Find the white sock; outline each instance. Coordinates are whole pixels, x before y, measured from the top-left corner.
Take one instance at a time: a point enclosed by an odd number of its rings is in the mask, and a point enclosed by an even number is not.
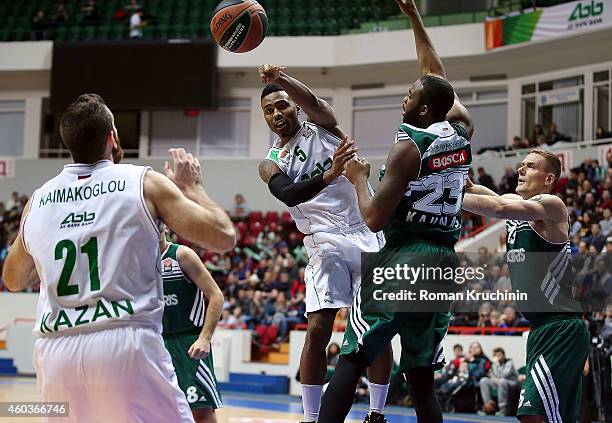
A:
[[[304,413],[304,422],[314,422],[318,419],[322,393],[323,385],[308,385],[302,384],[302,398]]]
[[[370,406],[370,412],[374,412],[378,413],[383,414],[387,395],[390,384],[382,385],[369,382]]]

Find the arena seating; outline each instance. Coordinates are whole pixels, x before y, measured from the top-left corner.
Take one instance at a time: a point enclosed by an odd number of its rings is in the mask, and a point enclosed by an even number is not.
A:
[[[38,39],[69,41],[119,40],[129,38],[129,0],[99,0],[95,2],[96,18],[87,18],[82,8],[88,1],[70,0],[63,2],[68,17],[66,21],[55,19],[59,0],[17,0],[0,2],[0,41],[24,41]],[[267,12],[269,20],[268,34],[278,36],[335,35],[353,32],[367,32],[375,30],[409,29],[409,21],[399,15],[394,2],[378,0],[296,0],[259,0]],[[143,20],[149,23],[143,29],[143,39],[174,39],[178,38],[195,39],[210,37],[209,17],[220,0],[138,0],[138,4],[144,12]],[[531,1],[510,0],[501,2],[499,7],[486,11],[473,11],[423,17],[427,26],[452,25],[481,22],[489,15],[497,15],[531,6]],[[33,19],[40,9],[45,15],[41,23],[35,24]],[[567,0],[545,0],[537,3],[543,5],[560,3]]]

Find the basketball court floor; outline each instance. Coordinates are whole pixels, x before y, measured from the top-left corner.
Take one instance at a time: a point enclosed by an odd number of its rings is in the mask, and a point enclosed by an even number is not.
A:
[[[219,421],[225,423],[297,423],[302,416],[301,402],[299,398],[282,395],[265,395],[243,394],[224,392],[223,397],[225,406],[218,413]],[[39,401],[35,378],[11,378],[0,378],[0,402],[17,401]],[[413,409],[392,406],[386,409],[386,413],[389,423],[413,423],[417,422]],[[517,422],[512,418],[501,418],[473,416],[454,414],[445,416],[444,421],[455,423],[490,422]],[[367,404],[354,405],[347,422],[356,423],[362,422],[367,410]],[[42,419],[34,418],[0,418],[0,422],[40,423]]]

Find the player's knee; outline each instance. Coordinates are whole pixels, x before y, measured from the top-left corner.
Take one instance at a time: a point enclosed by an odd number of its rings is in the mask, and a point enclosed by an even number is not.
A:
[[[331,336],[332,329],[335,316],[330,313],[317,313],[309,316],[308,323],[308,329],[306,335],[306,342],[310,345],[323,345],[323,349],[327,344]]]
[[[202,409],[193,409],[192,411],[195,423],[217,423],[216,417],[215,410],[211,408],[204,408]]]

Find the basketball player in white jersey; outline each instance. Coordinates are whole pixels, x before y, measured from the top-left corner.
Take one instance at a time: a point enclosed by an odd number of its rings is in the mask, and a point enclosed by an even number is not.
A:
[[[178,385],[170,356],[164,347],[162,336],[163,292],[159,254],[160,222],[164,222],[181,236],[203,247],[221,252],[232,248],[235,243],[234,228],[226,213],[207,196],[201,184],[201,171],[198,161],[181,149],[170,149],[174,162],[174,171],[166,164],[167,177],[146,167],[112,163],[112,158],[118,159],[120,147],[112,113],[98,95],[86,94],[79,97],[67,110],[59,123],[62,139],[75,161],[34,192],[24,211],[19,234],[8,255],[4,269],[4,280],[10,290],[21,291],[37,278],[42,281],[34,333],[37,337],[33,359],[42,401],[69,402],[69,418],[52,421],[87,422],[194,422],[188,404]]]
[[[361,282],[361,252],[376,252],[382,245],[381,239],[367,228],[360,213],[354,188],[342,174],[345,163],[355,155],[356,149],[339,126],[333,109],[303,84],[285,73],[285,68],[266,64],[259,69],[262,82],[267,83],[261,95],[261,105],[265,119],[271,130],[279,136],[264,161],[260,162],[259,173],[273,195],[287,206],[299,230],[307,236],[303,239],[310,259],[305,274],[308,327],[300,362],[300,380],[303,391],[304,422],[313,422],[318,418],[322,389],[326,372],[326,348],[330,339],[336,313],[341,308],[350,307]],[[392,352],[389,346],[387,354],[381,354],[368,373],[370,384],[370,412],[366,418],[366,422],[385,422],[383,411],[389,384],[389,374],[392,363]],[[298,118],[301,109],[308,115],[308,121],[301,123]]]

